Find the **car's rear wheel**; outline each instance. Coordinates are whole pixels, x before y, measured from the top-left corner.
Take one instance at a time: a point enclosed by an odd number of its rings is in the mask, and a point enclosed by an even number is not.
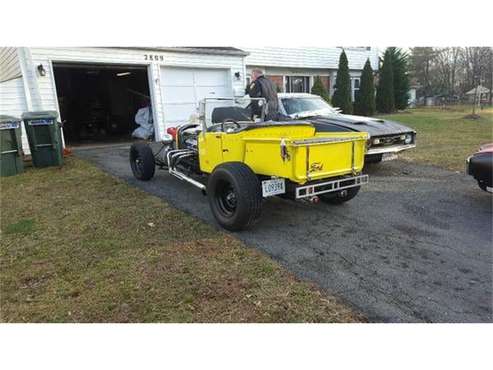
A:
[[[365,156],[365,163],[378,163],[382,162],[383,156],[383,154],[370,154]]]
[[[257,177],[249,167],[242,163],[238,162],[232,162],[219,165],[210,176],[207,187],[207,191],[209,202],[213,215],[221,226],[230,231],[238,231],[250,227],[257,221],[260,216],[261,211],[262,197],[260,182]]]
[[[486,182],[481,180],[477,180],[479,186],[481,190],[492,193],[491,192],[491,191],[487,189],[490,188],[491,190],[491,184],[489,184]]]
[[[143,181],[147,181],[151,179],[154,175],[155,171],[155,164],[154,155],[149,145],[142,143],[133,143],[130,149],[130,153],[129,158],[132,171],[134,176],[138,179]]]
[[[323,194],[320,196],[321,200],[327,203],[331,204],[335,204],[335,205],[344,203],[354,198],[358,193],[360,189],[359,185],[358,187],[354,187],[335,192]]]

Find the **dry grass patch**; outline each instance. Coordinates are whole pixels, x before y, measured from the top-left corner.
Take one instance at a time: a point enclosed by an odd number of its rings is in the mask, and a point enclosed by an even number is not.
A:
[[[0,313],[2,322],[345,322],[364,321],[364,318],[336,299],[322,294],[312,285],[297,280],[267,256],[245,246],[239,241],[139,190],[102,172],[86,162],[70,157],[63,168],[29,169],[22,175],[1,179]]]
[[[478,111],[479,119],[467,119],[466,115],[470,112],[470,107],[459,106],[445,109],[437,108],[428,108],[412,109],[400,114],[382,116],[383,118],[397,121],[414,128],[417,132],[417,148],[404,152],[400,155],[403,159],[433,165],[456,171],[463,171],[466,158],[478,150],[479,146],[483,144],[493,142],[493,108],[489,108]]]

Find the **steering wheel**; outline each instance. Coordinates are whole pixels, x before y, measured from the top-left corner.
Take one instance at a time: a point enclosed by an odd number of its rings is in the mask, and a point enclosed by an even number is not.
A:
[[[238,122],[233,119],[229,119],[229,118],[222,121],[221,126],[222,132],[226,132],[225,127],[225,125],[234,125],[237,129],[241,128],[241,126]]]

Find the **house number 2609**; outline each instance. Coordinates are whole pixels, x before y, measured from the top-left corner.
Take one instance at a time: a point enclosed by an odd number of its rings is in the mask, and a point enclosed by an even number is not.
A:
[[[145,60],[148,61],[146,60],[160,61],[164,61],[164,57],[161,55],[159,55],[145,54],[144,57]]]

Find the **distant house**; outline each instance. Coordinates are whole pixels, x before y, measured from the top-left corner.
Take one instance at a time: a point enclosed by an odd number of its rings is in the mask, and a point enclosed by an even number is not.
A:
[[[483,86],[479,85],[465,93],[466,98],[468,102],[473,103],[476,101],[483,102],[485,102],[489,100],[491,92],[490,89],[487,88]],[[478,99],[479,96],[479,101]]]
[[[410,86],[408,93],[409,94],[408,105],[410,107],[416,107],[416,106],[418,103],[417,95],[417,91],[421,88],[421,85],[414,80],[412,80]]]
[[[242,49],[250,54],[246,57],[247,80],[249,84],[250,72],[255,68],[262,69],[267,77],[275,83],[280,92],[296,93],[310,92],[316,76],[320,76],[323,83],[332,97],[334,89],[340,55],[343,49],[342,47],[317,48],[313,47],[266,47],[250,48],[246,47]],[[348,60],[351,79],[351,87],[353,100],[360,86],[360,76],[366,60],[369,59],[374,71],[378,71],[379,57],[378,49],[371,47],[344,47]]]

